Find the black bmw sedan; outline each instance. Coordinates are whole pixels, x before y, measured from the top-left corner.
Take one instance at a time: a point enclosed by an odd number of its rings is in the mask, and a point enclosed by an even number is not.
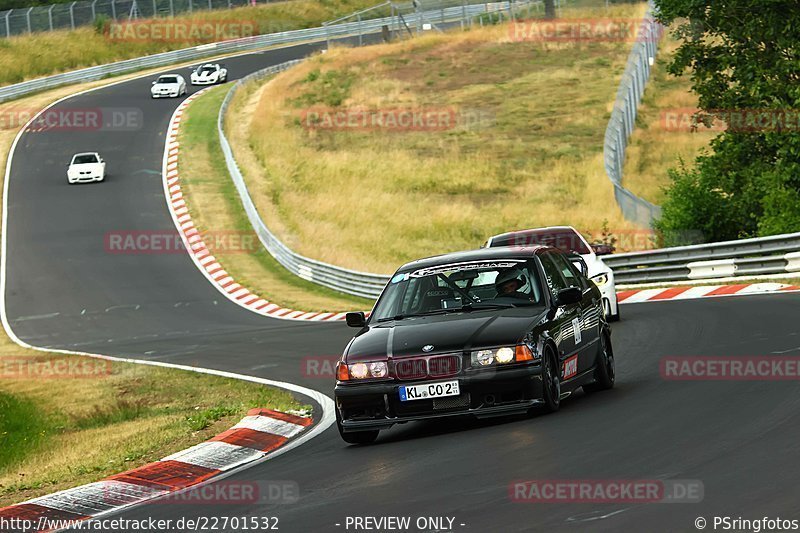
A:
[[[463,415],[487,417],[524,413],[535,407],[545,411],[557,411],[561,401],[581,386],[587,393],[614,387],[614,362],[610,329],[604,316],[599,289],[559,249],[543,246],[512,248],[492,248],[449,254],[415,261],[400,267],[385,287],[368,319],[361,313],[347,313],[347,324],[360,329],[346,348],[338,365],[335,391],[337,424],[342,437],[347,443],[364,444],[375,441],[380,430],[403,422]]]

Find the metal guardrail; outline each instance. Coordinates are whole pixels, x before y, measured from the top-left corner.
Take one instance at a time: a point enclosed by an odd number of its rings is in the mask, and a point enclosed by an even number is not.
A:
[[[651,227],[653,220],[661,216],[661,208],[637,196],[623,186],[623,169],[628,139],[634,128],[637,110],[650,74],[651,63],[656,57],[658,40],[664,29],[653,17],[653,5],[651,0],[649,8],[642,23],[637,39],[628,58],[604,138],[604,164],[606,172],[614,187],[615,199],[623,214],[624,218],[644,227]]]
[[[68,72],[27,81],[8,86],[0,87],[0,102],[68,84],[97,80],[142,69],[169,65],[217,55],[254,50],[277,45],[307,42],[316,42],[377,33],[385,26],[391,27],[396,21],[390,16],[347,23],[333,24],[320,27],[274,33],[202,45]],[[487,11],[488,6],[509,5],[503,2],[492,4],[475,4],[438,8],[438,4],[432,3],[425,13],[430,17],[435,17],[439,20],[459,20],[463,17],[476,16]],[[468,3],[475,0],[463,0]]]
[[[344,293],[372,299],[377,298],[389,279],[389,276],[351,270],[305,257],[293,251],[276,237],[268,228],[259,214],[247,188],[246,183],[235,159],[229,142],[224,133],[224,117],[232,99],[243,84],[273,75],[297,64],[300,60],[284,63],[258,71],[238,80],[226,96],[220,108],[217,126],[220,143],[227,168],[237,190],[247,216],[262,244],[279,263],[292,273],[307,280]],[[436,19],[444,23],[462,20],[466,17],[473,17],[489,11],[509,10],[509,2],[494,2],[490,4],[462,5],[442,8],[433,12]],[[375,31],[380,31],[385,24],[386,19],[356,21],[363,28],[371,28]],[[324,35],[331,36],[331,30],[336,31],[334,26],[326,26]],[[431,20],[432,12],[428,10],[420,20]]]
[[[269,230],[259,214],[247,188],[244,178],[236,162],[229,142],[224,134],[224,118],[231,100],[242,85],[247,82],[264,78],[282,71],[300,62],[299,60],[285,63],[255,72],[239,80],[227,94],[220,108],[217,125],[219,138],[226,165],[242,202],[246,214],[262,244],[279,263],[292,273],[304,279],[348,294],[375,299],[389,280],[388,276],[355,271],[311,259],[294,252],[283,243]]]
[[[603,256],[603,261],[614,271],[616,283],[643,283],[705,279],[740,276],[767,275],[791,272],[800,272],[800,232],[766,237],[669,248],[647,251]]]

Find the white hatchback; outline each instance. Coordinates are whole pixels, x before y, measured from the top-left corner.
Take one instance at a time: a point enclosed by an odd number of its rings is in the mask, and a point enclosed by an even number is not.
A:
[[[490,237],[483,247],[546,245],[554,247],[567,254],[576,254],[582,258],[587,267],[587,277],[591,279],[600,290],[603,300],[603,308],[609,321],[618,321],[620,317],[619,305],[617,298],[613,271],[597,256],[610,253],[614,250],[609,245],[590,245],[582,235],[571,226],[558,226],[542,228],[514,231]]]
[[[97,152],[88,152],[84,153],[79,153],[74,155],[68,167],[67,171],[68,183],[72,184],[84,182],[100,182],[104,181],[106,168],[105,161],[101,158]]]

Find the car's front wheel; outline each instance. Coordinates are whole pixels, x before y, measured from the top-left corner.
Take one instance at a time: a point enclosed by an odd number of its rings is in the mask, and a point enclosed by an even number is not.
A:
[[[344,432],[342,427],[340,415],[337,408],[336,418],[337,426],[341,437],[345,442],[349,444],[364,445],[373,443],[377,438],[379,434],[379,430],[364,431],[356,432]]]
[[[559,369],[555,361],[555,357],[549,350],[545,354],[543,363],[544,365],[542,376],[543,382],[543,390],[544,410],[547,412],[554,412],[558,410],[560,406],[560,397],[561,393],[560,386],[560,374]]]

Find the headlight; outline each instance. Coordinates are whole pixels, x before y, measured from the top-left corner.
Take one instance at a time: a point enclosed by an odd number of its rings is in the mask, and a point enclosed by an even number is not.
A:
[[[534,355],[530,348],[526,345],[522,345],[501,347],[494,349],[489,349],[474,351],[471,354],[472,367],[485,367],[494,363],[501,364],[505,364],[515,362],[521,362],[535,359]]]
[[[598,275],[591,278],[592,281],[599,287],[600,287],[608,283],[609,279],[609,275],[607,273],[603,273],[603,274]]]
[[[388,376],[388,366],[386,361],[376,361],[365,363],[361,362],[348,365],[340,361],[337,368],[337,377],[338,381],[359,380],[374,378],[384,378]]]

